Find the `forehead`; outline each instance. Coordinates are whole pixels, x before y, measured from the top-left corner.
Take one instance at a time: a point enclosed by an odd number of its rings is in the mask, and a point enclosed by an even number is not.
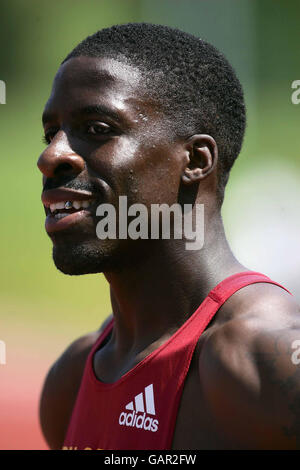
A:
[[[43,117],[43,121],[47,121],[52,116],[65,113],[86,107],[99,106],[110,110],[121,117],[126,115],[133,118],[137,115],[153,114],[154,108],[157,114],[157,107],[142,91],[142,74],[139,69],[111,58],[99,58],[81,57],[71,58],[60,67],[55,77],[50,97],[45,107]]]

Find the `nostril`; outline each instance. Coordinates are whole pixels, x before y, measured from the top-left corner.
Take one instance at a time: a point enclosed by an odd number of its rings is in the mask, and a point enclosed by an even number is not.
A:
[[[38,162],[38,166],[41,172],[48,178],[52,178],[55,176],[60,176],[64,174],[72,175],[81,173],[85,167],[85,161],[81,156],[77,155],[70,151],[70,153],[66,153],[64,148],[64,152],[62,153],[55,151],[55,146],[51,144],[44,151],[39,158]]]
[[[56,176],[62,173],[73,172],[74,170],[72,165],[68,163],[65,162],[58,165],[57,167],[54,171],[54,175]]]

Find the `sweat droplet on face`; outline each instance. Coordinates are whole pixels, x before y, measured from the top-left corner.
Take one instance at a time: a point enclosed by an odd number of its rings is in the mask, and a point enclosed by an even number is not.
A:
[[[147,121],[148,119],[146,116],[141,113],[138,114],[140,115],[138,115],[140,119],[144,120],[142,121]]]

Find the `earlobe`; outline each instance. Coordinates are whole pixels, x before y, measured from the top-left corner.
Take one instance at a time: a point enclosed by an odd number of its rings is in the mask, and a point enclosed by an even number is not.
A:
[[[198,181],[200,178],[201,180],[201,172],[200,168],[196,168],[192,169],[188,167],[186,167],[183,171],[182,177],[182,181],[186,184],[191,184]]]
[[[186,148],[189,157],[187,165],[183,168],[182,175],[182,182],[185,184],[192,184],[198,182],[202,179],[206,178],[216,167],[218,155],[217,145],[215,141],[211,136],[203,134],[194,135],[187,140],[186,144]]]

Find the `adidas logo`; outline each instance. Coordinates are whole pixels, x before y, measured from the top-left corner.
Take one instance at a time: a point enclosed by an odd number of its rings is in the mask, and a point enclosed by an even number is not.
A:
[[[143,392],[135,396],[134,401],[129,402],[125,407],[126,410],[131,411],[128,413],[122,412],[119,417],[119,424],[124,425],[130,427],[135,427],[139,429],[143,429],[147,431],[156,432],[158,429],[158,420],[148,416],[147,415],[155,416],[155,410],[153,388],[153,384],[146,386]]]

